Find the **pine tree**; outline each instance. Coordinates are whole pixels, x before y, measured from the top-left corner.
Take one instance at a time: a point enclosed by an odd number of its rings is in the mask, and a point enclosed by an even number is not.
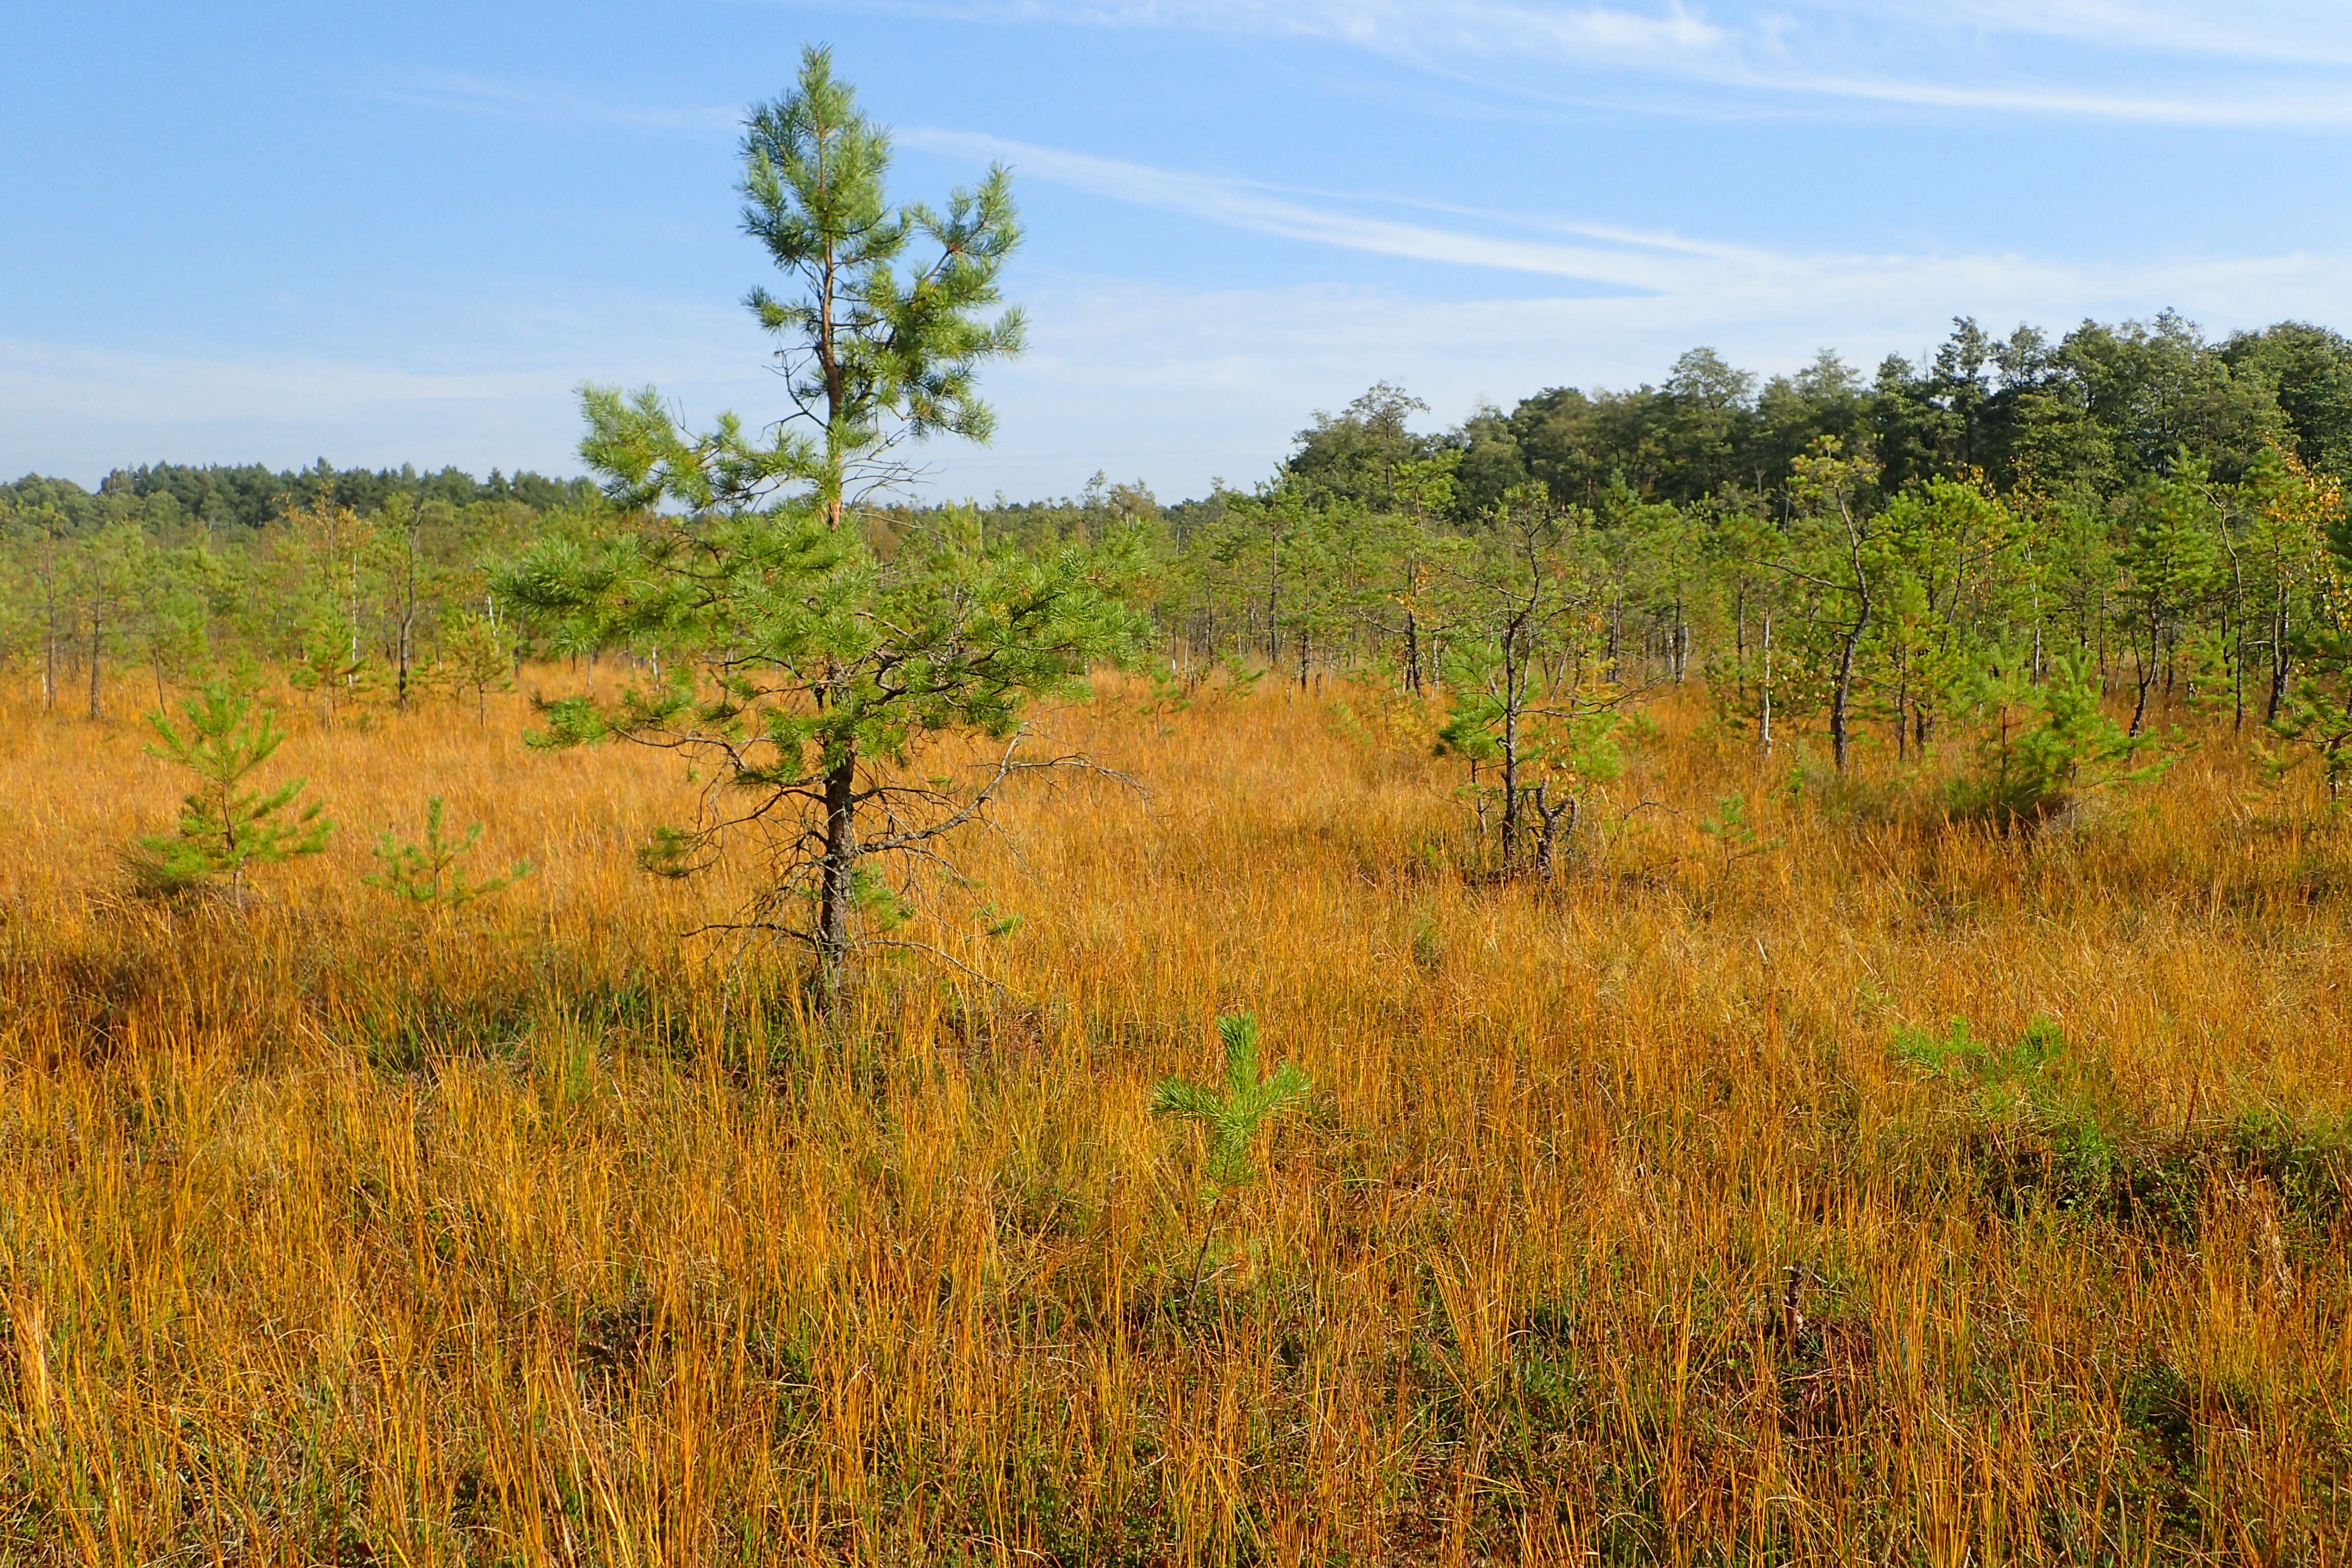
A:
[[[425,837],[421,842],[398,842],[389,829],[383,833],[372,852],[378,863],[377,870],[361,879],[364,885],[377,888],[405,902],[438,912],[448,912],[502,889],[531,875],[533,868],[529,859],[517,860],[504,875],[471,879],[462,863],[478,845],[485,830],[483,823],[471,823],[460,837],[452,837],[444,832],[445,804],[441,796],[428,798]]]
[[[1092,662],[1124,657],[1139,643],[1143,622],[1119,596],[1136,555],[1124,541],[1034,558],[983,539],[968,514],[934,514],[885,554],[871,543],[863,501],[908,473],[893,453],[905,441],[942,434],[985,439],[993,419],[972,386],[978,363],[1018,350],[1019,313],[984,319],[1018,230],[1004,170],[951,198],[946,213],[887,203],[888,135],[861,114],[823,49],[808,50],[795,93],[754,110],[743,145],[744,225],[801,291],[788,299],[754,289],[746,303],[778,339],[793,411],[756,441],[731,413],[703,435],[681,431],[656,391],[586,390],[583,456],[636,521],[603,543],[547,541],[496,576],[499,597],[589,645],[675,648],[664,684],[603,703],[584,695],[551,704],[541,743],[562,745],[614,737],[679,752],[719,775],[700,820],[657,834],[645,862],[665,875],[698,870],[738,835],[761,839],[773,869],[766,890],[732,929],[797,938],[814,952],[821,1006],[837,997],[864,908],[881,897],[872,858],[938,860],[941,837],[982,814],[999,787],[1020,772],[1071,760],[1031,758],[1023,749],[1025,708],[1036,698],[1072,692]],[[951,736],[997,741],[990,762],[959,777],[912,769],[916,749]],[[908,272],[900,265],[919,235],[935,254]]]
[[[331,827],[315,802],[288,813],[306,785],[299,777],[268,791],[247,788],[247,780],[276,752],[285,738],[269,709],[226,684],[215,682],[181,702],[181,723],[176,726],[159,710],[145,716],[161,742],[149,750],[195,773],[199,786],[184,798],[180,818],[173,833],[142,837],[128,863],[140,887],[162,896],[187,894],[227,881],[230,898],[242,903],[247,868],[323,851]]]
[[[1171,1076],[1155,1088],[1150,1103],[1152,1113],[1201,1126],[1210,1137],[1205,1173],[1213,1189],[1244,1184],[1255,1176],[1249,1159],[1252,1146],[1267,1123],[1309,1095],[1312,1080],[1298,1068],[1286,1063],[1269,1076],[1261,1075],[1258,1028],[1254,1015],[1223,1016],[1216,1021],[1225,1058],[1223,1081],[1213,1088]]]
[[[2129,735],[2105,711],[2085,661],[2070,654],[2055,658],[2039,685],[2028,680],[2021,658],[1995,651],[1988,668],[1976,675],[1970,698],[1984,725],[1977,739],[1973,768],[1948,782],[1947,801],[1955,816],[1986,823],[2005,833],[2032,833],[2095,791],[2152,779],[2169,763],[2161,754],[2136,768],[2129,765],[2152,746],[2152,734]]]
[[[1195,1287],[1202,1279],[1218,1214],[1229,1194],[1255,1178],[1250,1157],[1254,1143],[1269,1125],[1307,1100],[1314,1089],[1310,1077],[1292,1064],[1284,1064],[1268,1076],[1261,1074],[1258,1026],[1253,1015],[1222,1016],[1216,1022],[1225,1058],[1223,1081],[1213,1087],[1171,1077],[1156,1085],[1149,1106],[1153,1114],[1199,1126],[1209,1137],[1203,1195],[1207,1204],[1201,1249],[1193,1269]]]
[[[2331,477],[2314,475],[2289,456],[2283,466],[2286,471],[2258,471],[2254,487],[2270,531],[2295,542],[2276,552],[2282,564],[2271,633],[2283,645],[2274,657],[2272,731],[2298,746],[2321,765],[2331,803],[2340,801],[2352,775],[2352,518],[2341,484]],[[2297,596],[2305,601],[2299,619],[2291,619],[2287,605]],[[2310,549],[2308,536],[2324,540],[2324,549]]]
[[[1489,804],[1496,808],[1502,871],[1554,870],[1563,833],[1572,836],[1588,785],[1615,776],[1620,759],[1612,735],[1628,689],[1618,681],[1602,636],[1599,593],[1581,526],[1589,517],[1556,506],[1538,486],[1516,487],[1490,511],[1481,550],[1454,572],[1454,607],[1443,668],[1447,694],[1446,716],[1434,739],[1437,754],[1459,756],[1472,767],[1467,791],[1485,829]]]
[[[1812,651],[1825,687],[1834,766],[1843,774],[1849,765],[1857,687],[1864,668],[1864,651],[1874,628],[1882,552],[1871,500],[1881,468],[1867,452],[1849,457],[1836,439],[1825,437],[1793,464],[1789,493],[1802,520],[1793,531],[1794,559],[1774,563],[1811,591],[1810,629],[1815,634]]]
[[[498,626],[488,616],[467,614],[459,617],[444,634],[433,676],[447,684],[452,693],[469,689],[476,697],[478,725],[487,725],[487,695],[512,690],[514,659],[501,639]]]
[[[2189,626],[2219,582],[2221,518],[2208,489],[2209,473],[2203,465],[2187,460],[2172,474],[2148,479],[2132,499],[2128,543],[2122,557],[2126,577],[2123,596],[2129,614],[2125,625],[2135,659],[2137,698],[2128,731],[2137,736],[2147,722],[2152,695],[2171,666]]]

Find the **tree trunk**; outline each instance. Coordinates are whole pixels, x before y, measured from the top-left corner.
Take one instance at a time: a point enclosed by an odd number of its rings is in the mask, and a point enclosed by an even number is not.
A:
[[[1874,605],[1861,553],[1862,535],[1851,513],[1841,505],[1849,537],[1850,561],[1859,604],[1857,618],[1850,632],[1842,638],[1841,658],[1832,701],[1831,723],[1835,771],[1842,774],[1847,770],[1850,742],[1849,714],[1853,680],[1859,647],[1872,618]]]
[[[2158,669],[2157,662],[2160,650],[2160,625],[2152,619],[2149,626],[2151,640],[2146,662],[2141,664],[2137,672],[2136,705],[2127,733],[2134,738],[2142,732],[2147,710],[2149,695],[2157,679]],[[2140,657],[2136,637],[2134,641],[2134,656],[2137,662]]]
[[[1859,622],[1853,631],[1843,637],[1840,662],[1832,697],[1830,721],[1835,770],[1842,774],[1847,770],[1850,746],[1849,711],[1853,673],[1863,626]]]
[[[2233,605],[2230,613],[2227,643],[2230,648],[2229,664],[2232,692],[2233,716],[2233,731],[2242,731],[2245,711],[2243,663],[2246,650],[2245,622],[2246,607],[2242,568],[2235,546],[2231,544]]]
[[[1517,859],[1521,813],[1517,723],[1523,700],[1522,667],[1524,659],[1518,646],[1518,627],[1515,625],[1507,627],[1503,637],[1505,689],[1501,745],[1504,772],[1502,835],[1505,868],[1515,868]]]
[[[815,942],[818,969],[818,1005],[828,1015],[836,1006],[844,983],[856,898],[855,873],[859,852],[855,816],[856,752],[851,750],[826,773],[824,780],[825,829],[820,876],[820,900]]]
[[[399,629],[397,647],[396,707],[404,712],[409,705],[409,692],[414,645],[414,626],[415,607],[413,601],[404,609]]]
[[[89,717],[94,721],[102,719],[101,650],[102,621],[100,612],[93,608],[90,626],[89,683]]]
[[[1558,868],[1558,852],[1563,828],[1572,837],[1580,809],[1580,800],[1572,795],[1555,806],[1549,802],[1549,784],[1537,785],[1534,802],[1540,824],[1537,853],[1538,875],[1549,879]]]
[[[1266,646],[1268,669],[1278,669],[1280,655],[1279,646],[1278,594],[1278,541],[1270,537],[1266,605],[1267,608]]]
[[[2266,722],[2275,723],[2281,708],[2291,666],[2292,648],[2288,639],[2290,616],[2288,592],[2283,584],[2276,596],[2272,624],[2270,654],[2271,678],[2265,716]]]

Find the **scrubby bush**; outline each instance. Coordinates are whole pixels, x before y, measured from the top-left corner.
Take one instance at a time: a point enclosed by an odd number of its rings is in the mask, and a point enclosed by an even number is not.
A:
[[[1982,822],[2004,832],[2032,832],[2062,817],[2095,793],[2152,778],[2167,764],[2160,759],[2132,765],[2152,750],[2152,735],[2130,735],[2104,710],[2095,679],[2078,660],[2060,659],[2039,684],[2029,679],[2018,661],[2001,661],[1977,677],[1970,697],[1982,723],[1969,766],[1947,784],[1947,810],[1956,819]]]
[[[231,899],[243,900],[247,868],[323,851],[331,829],[315,801],[289,812],[306,784],[297,777],[270,791],[247,789],[246,783],[278,750],[285,739],[270,709],[225,683],[212,683],[181,703],[181,723],[175,726],[160,710],[146,716],[161,742],[149,750],[195,773],[199,786],[184,797],[179,820],[170,833],[142,837],[126,861],[142,889],[161,896],[186,895],[226,884]]]

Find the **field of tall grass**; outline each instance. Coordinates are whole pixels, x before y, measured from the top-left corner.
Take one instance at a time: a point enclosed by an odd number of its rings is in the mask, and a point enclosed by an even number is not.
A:
[[[1207,692],[1181,709],[1117,683],[1051,724],[1150,788],[1081,778],[1013,798],[915,931],[1003,984],[904,951],[869,961],[847,1016],[812,1024],[772,966],[681,931],[740,901],[745,880],[652,881],[632,851],[692,787],[669,758],[623,749],[528,752],[521,701],[297,729],[272,770],[304,773],[341,827],[329,854],[259,874],[249,907],[174,907],[131,898],[119,853],[168,821],[182,787],[135,726],[48,719],[10,697],[0,763],[0,1562],[132,1563],[2337,1563],[2352,1554],[2351,841],[2306,779],[2272,785],[2224,731],[2193,741],[2161,781],[2024,837],[1937,826],[1933,784],[1868,754],[1851,785],[1710,730],[1701,700],[1668,704],[1555,882],[1475,875],[1456,765],[1428,755],[1425,724],[1371,695]],[[1217,1017],[1245,1012],[1315,1092],[1253,1151],[1254,1178],[1207,1202],[1201,1134],[1150,1114],[1155,1083],[1218,1073]],[[360,880],[379,829],[415,836],[430,795],[535,876],[453,917],[404,911]]]

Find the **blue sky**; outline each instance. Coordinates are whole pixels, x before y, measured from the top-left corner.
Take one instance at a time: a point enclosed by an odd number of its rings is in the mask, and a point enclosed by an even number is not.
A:
[[[1861,365],[1929,348],[1962,311],[1995,329],[2183,310],[2215,332],[2293,317],[2352,329],[2352,5],[2335,0],[1792,0],[1780,5],[1458,0],[671,0],[656,5],[178,3],[16,6],[0,65],[0,470],[96,479],[113,465],[155,460],[576,468],[578,383],[658,384],[692,418],[781,412],[761,340],[736,302],[763,273],[730,194],[741,110],[786,88],[803,41],[826,40],[871,112],[898,130],[899,195],[934,200],[999,157],[1012,164],[1030,236],[1008,279],[1032,320],[1030,354],[989,377],[1001,430],[992,447],[928,447],[935,494],[1067,494],[1098,468],[1173,497],[1265,475],[1307,416],[1388,378],[1428,399],[1433,425],[1555,384],[1633,385],[1701,342],[1761,372],[1793,368],[1827,345]]]

